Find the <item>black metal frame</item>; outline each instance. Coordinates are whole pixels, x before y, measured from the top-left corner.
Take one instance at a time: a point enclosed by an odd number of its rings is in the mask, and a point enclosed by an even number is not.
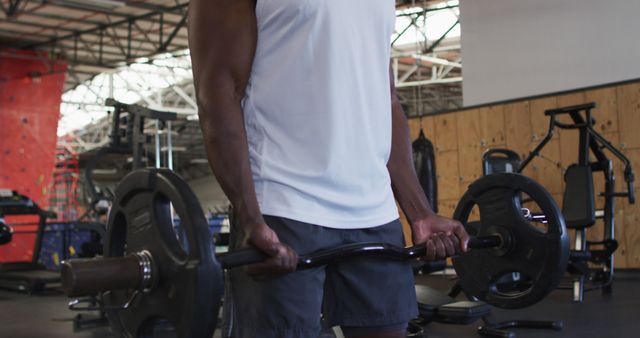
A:
[[[5,13],[7,17],[10,17],[17,13],[19,9],[21,4],[21,0],[9,0],[8,6],[5,7],[4,3],[0,1],[0,10],[1,10]]]
[[[189,4],[182,4],[168,8],[158,9],[140,15],[127,17],[110,23],[100,23],[91,28],[78,31],[73,31],[61,36],[41,35],[45,41],[25,44],[20,47],[27,49],[41,49],[48,46],[55,55],[56,51],[64,53],[66,48],[71,48],[71,53],[67,58],[74,64],[85,64],[99,66],[111,66],[115,63],[132,61],[137,58],[148,57],[167,51],[178,33],[186,25],[187,16],[186,9]],[[158,42],[149,38],[148,33],[137,24],[138,21],[149,21],[159,26],[153,28],[158,30]],[[83,43],[83,50],[89,52],[92,59],[88,60],[78,60],[79,47],[78,42]],[[106,52],[104,47],[112,45],[105,44],[105,38],[110,39],[117,48],[118,52]],[[181,19],[177,22],[168,21],[165,17],[165,13],[181,15]],[[155,48],[133,47],[134,42],[151,45]],[[173,50],[188,49],[187,45],[180,44],[172,47]],[[174,28],[165,38],[164,33],[165,27]],[[145,38],[137,38],[133,36],[135,30]],[[93,52],[94,47],[88,44],[97,44],[97,55]],[[115,57],[106,59],[107,54]],[[124,43],[119,42],[124,38]]]
[[[613,253],[617,247],[615,240],[615,197],[622,197],[627,198],[631,204],[635,203],[634,180],[634,173],[628,158],[601,135],[593,127],[595,122],[592,116],[592,111],[596,106],[595,102],[545,111],[545,115],[550,117],[548,133],[538,145],[520,165],[518,172],[522,172],[540,152],[553,136],[556,127],[568,130],[579,130],[579,153],[578,164],[591,167],[592,172],[602,172],[605,181],[604,186],[604,192],[599,195],[605,198],[604,212],[602,216],[604,223],[604,240],[600,242],[590,242],[586,240],[586,228],[576,228],[576,247],[571,256],[571,262],[582,262],[586,267],[586,261],[602,265],[601,269],[587,271],[589,276],[583,275],[576,280],[573,287],[575,301],[582,301],[584,292],[596,289],[602,289],[606,293],[610,293],[614,272],[614,257]],[[627,186],[627,192],[615,192],[615,178],[612,160],[606,156],[605,148],[625,165],[624,176]],[[585,281],[593,273],[594,284],[593,288],[585,289]],[[569,115],[573,123],[564,123],[557,120],[558,115]],[[591,250],[592,246],[600,247],[605,246],[603,250]],[[596,158],[593,162],[591,158],[592,154]]]
[[[86,214],[80,217],[81,220],[88,216],[90,212],[95,211],[96,202],[107,197],[97,192],[93,177],[93,173],[99,161],[108,154],[133,154],[132,170],[142,168],[143,164],[144,146],[146,142],[144,131],[145,118],[149,118],[159,120],[163,123],[167,121],[174,121],[178,119],[177,113],[153,110],[136,104],[125,104],[110,98],[106,100],[105,105],[114,107],[114,111],[111,113],[112,123],[110,142],[107,146],[100,148],[94,156],[90,159],[86,165],[84,175],[89,194],[91,207]],[[121,128],[123,113],[128,114],[124,133]]]
[[[0,38],[8,48],[37,50],[46,52],[46,56],[36,58],[46,63],[61,58],[68,62],[69,80],[67,86],[75,87],[98,73],[137,61],[141,58],[150,58],[160,53],[175,53],[188,49],[186,30],[188,2],[181,0],[166,5],[142,3],[128,1],[122,5],[133,10],[133,12],[58,1],[26,0],[0,0],[0,9],[5,15],[0,21],[0,26],[4,23],[11,24],[0,28]],[[54,11],[50,9],[61,9],[70,11]],[[25,28],[38,28],[31,31]],[[83,13],[79,18],[77,13]],[[52,69],[50,73],[58,72]]]
[[[427,13],[448,9],[459,8],[459,5],[450,5],[452,6],[447,6],[435,8],[425,8],[421,11],[418,11],[413,13],[401,14],[397,17],[410,17],[411,21],[408,25],[399,32],[397,37],[390,43],[393,47],[400,38],[405,33],[413,26],[417,26],[417,21],[422,17],[427,15]],[[460,22],[458,19],[452,26],[435,41],[431,45],[427,46],[422,50],[425,55],[434,51],[446,37]],[[420,32],[426,40],[428,40],[424,34],[421,30]]]
[[[0,203],[0,216],[15,215],[35,215],[39,217],[37,228],[33,254],[32,259],[32,264],[38,264],[42,241],[46,224],[46,220],[49,218],[55,219],[57,217],[56,213],[42,209],[33,201],[29,197],[22,195],[15,191],[14,192],[15,203]]]
[[[32,200],[28,197],[13,191],[11,200],[0,201],[0,216],[13,215],[35,215],[39,217],[34,245],[34,250],[31,262],[5,262],[0,265],[0,287],[17,291],[23,291],[29,294],[37,293],[49,287],[56,285],[60,282],[57,273],[46,272],[45,266],[39,263],[40,254],[47,218],[57,218],[56,213],[42,209]]]

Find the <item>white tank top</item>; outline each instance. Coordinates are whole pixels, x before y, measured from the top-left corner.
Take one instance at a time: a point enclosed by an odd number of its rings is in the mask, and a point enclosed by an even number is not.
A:
[[[375,227],[395,220],[398,216],[387,167],[391,146],[391,105],[389,72],[390,56],[390,40],[395,24],[395,0],[257,0],[256,10],[258,30],[257,50],[243,106],[249,143],[250,162],[258,200],[263,214],[283,217],[332,228],[349,229]]]

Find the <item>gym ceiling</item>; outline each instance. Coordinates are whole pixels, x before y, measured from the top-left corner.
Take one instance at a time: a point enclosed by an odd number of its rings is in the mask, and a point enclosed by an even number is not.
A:
[[[189,0],[151,0],[139,1],[97,0],[0,0],[0,49],[0,53],[12,53],[7,48],[35,50],[45,52],[36,58],[49,59],[65,59],[69,65],[67,78],[64,90],[69,90],[103,72],[160,54],[181,52],[188,48],[186,22],[186,17]],[[397,8],[403,8],[417,4],[434,4],[446,1],[440,0],[396,0]]]
[[[188,45],[186,21],[189,0],[156,0],[134,1],[102,0],[0,0],[0,56],[41,59],[45,64],[54,60],[64,60],[68,65],[64,92],[82,85],[91,86],[90,82],[96,75],[125,67],[129,64],[149,62],[152,57],[160,55],[184,55]],[[408,103],[407,112],[411,115],[413,102],[421,98],[427,103],[432,96],[435,104],[448,105],[428,107],[433,110],[455,107],[461,103],[460,82],[450,83],[446,81],[431,86],[419,86],[420,81],[431,81],[434,64],[432,59],[419,59],[414,46],[401,46],[397,51],[403,55],[396,58],[399,76],[412,86],[399,89]],[[197,121],[182,120],[174,125],[179,134],[175,140],[176,149],[191,149],[188,153],[180,152],[182,175],[193,178],[210,174],[206,163]],[[103,144],[109,129],[109,121],[104,119],[71,135],[83,144]],[[441,46],[444,50],[437,54],[443,70],[449,62],[459,62],[459,41],[453,41],[454,46],[448,46],[449,41],[429,41],[431,47]],[[397,9],[403,9],[418,6],[425,8],[448,1],[442,0],[396,0]],[[126,165],[120,158],[115,158],[104,165],[116,167]],[[410,16],[415,24],[425,12],[416,11]],[[460,77],[460,68],[454,68],[445,76]],[[89,146],[81,152],[87,156],[91,156],[96,147]],[[18,53],[17,50],[32,50],[38,52],[33,55]],[[192,96],[192,87],[184,83],[186,95]],[[169,101],[174,93],[165,93]],[[446,97],[453,97],[453,104],[447,101]],[[176,108],[169,104],[167,109]]]

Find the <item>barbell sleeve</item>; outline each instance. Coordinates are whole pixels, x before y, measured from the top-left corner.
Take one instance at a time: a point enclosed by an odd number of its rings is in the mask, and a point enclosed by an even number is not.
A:
[[[62,263],[61,274],[61,278],[63,290],[68,296],[73,297],[91,295],[110,290],[133,289],[144,291],[150,289],[153,284],[154,270],[153,258],[147,250],[123,257],[116,257],[85,259],[66,261]]]
[[[142,282],[142,271],[139,258],[135,255],[131,255],[123,257],[80,259],[65,261],[61,264],[61,278],[63,290],[68,297],[78,297],[92,295],[109,290],[130,289],[139,289]]]

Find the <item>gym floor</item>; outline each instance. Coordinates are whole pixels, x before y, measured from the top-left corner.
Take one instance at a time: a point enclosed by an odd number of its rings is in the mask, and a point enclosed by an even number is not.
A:
[[[493,310],[493,316],[497,321],[517,319],[550,320],[563,320],[565,327],[562,332],[520,329],[515,331],[518,338],[539,337],[587,338],[591,337],[598,338],[605,337],[630,338],[638,336],[637,330],[638,310],[640,306],[640,271],[626,271],[617,273],[612,296],[604,296],[598,291],[586,293],[584,304],[572,303],[570,291],[556,291],[539,304],[523,310]],[[99,338],[112,336],[106,327],[85,330],[73,333],[72,320],[76,314],[66,309],[67,299],[60,292],[36,296],[32,296],[0,290],[0,336],[15,338],[27,337],[32,338],[42,337],[55,338]],[[465,326],[432,323],[425,328],[428,338],[479,337],[475,330],[479,322]],[[418,276],[416,281],[445,291],[451,282],[439,276]]]

